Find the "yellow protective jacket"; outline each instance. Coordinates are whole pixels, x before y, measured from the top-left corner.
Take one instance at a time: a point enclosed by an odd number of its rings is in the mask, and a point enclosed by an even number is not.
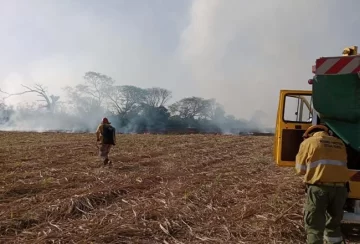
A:
[[[315,184],[320,182],[325,183],[345,183],[349,181],[349,172],[347,166],[347,154],[345,144],[339,139],[330,135],[326,132],[315,132],[314,135],[304,140],[300,145],[299,151],[296,157],[296,163],[295,167],[297,175],[304,175],[304,182],[310,184]]]
[[[105,124],[101,123],[97,128],[96,132],[97,140],[100,140],[101,143],[103,143],[103,138],[102,133],[103,135],[103,129]],[[115,145],[116,143],[116,137],[114,134],[113,138]],[[106,124],[106,125],[111,126],[110,124]]]

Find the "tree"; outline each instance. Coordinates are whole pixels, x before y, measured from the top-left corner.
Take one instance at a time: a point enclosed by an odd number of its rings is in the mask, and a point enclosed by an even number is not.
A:
[[[212,119],[217,121],[220,120],[224,119],[225,117],[225,111],[222,105],[220,105],[216,107],[213,114]]]
[[[210,99],[208,100],[203,98],[197,97],[188,97],[190,98],[185,98],[169,106],[169,108],[172,114],[177,114],[182,118],[205,118],[209,117],[209,116],[211,109],[212,100]]]
[[[1,103],[0,101],[0,125],[3,124],[8,123],[10,119],[13,112],[14,112],[12,107],[11,106],[7,106],[3,100]]]
[[[3,95],[6,95],[6,92],[5,92],[0,89],[0,94],[2,94],[0,97],[0,110],[3,110],[4,109],[6,105],[5,104],[5,96]]]
[[[81,115],[85,115],[103,113],[103,109],[96,98],[90,97],[85,95],[81,90],[77,89],[77,87],[74,88],[70,87],[65,87],[64,89],[68,96],[70,101],[69,102],[72,111],[77,114]]]
[[[213,98],[211,99],[203,100],[204,105],[204,109],[202,118],[212,120],[216,120],[218,121],[224,119],[225,115],[225,111],[223,106],[216,101],[217,100]]]
[[[99,121],[99,116],[109,116],[113,124],[118,127],[121,132],[139,132],[144,131],[161,132],[165,130],[184,132],[190,129],[205,132],[217,132],[221,130],[225,132],[249,130],[250,126],[248,121],[239,120],[230,115],[226,116],[223,106],[214,99],[206,99],[199,97],[186,97],[169,106],[167,104],[172,96],[172,92],[166,89],[158,87],[142,88],[130,85],[117,85],[111,77],[97,72],[89,71],[84,74],[82,83],[71,87],[65,87],[69,102],[62,109],[59,96],[48,95],[46,88],[38,84],[31,86],[23,86],[25,91],[14,94],[10,94],[0,89],[0,124],[2,119],[14,123],[25,121],[34,121],[40,118],[46,118],[39,121],[47,129],[46,121],[51,123],[61,121],[60,127],[66,126],[70,128],[92,129]],[[55,116],[37,112],[39,103],[30,104],[14,109],[8,107],[1,98],[23,94],[33,93],[42,98],[42,105],[52,112],[56,111],[59,116]],[[70,112],[69,120],[62,116]],[[253,117],[257,119],[262,115],[258,113]]]
[[[22,92],[10,94],[3,91],[1,92],[8,94],[7,98],[11,96],[27,94],[28,93],[33,93],[37,94],[37,96],[41,97],[41,100],[37,100],[39,101],[47,103],[46,104],[40,107],[44,107],[50,112],[55,112],[57,106],[60,98],[59,96],[52,95],[48,95],[47,90],[43,85],[39,84],[36,84],[32,87],[22,85],[26,90]]]
[[[6,113],[5,115],[6,110],[6,106],[5,102],[3,98],[1,98],[0,101],[0,124],[6,121]]]
[[[157,107],[150,106],[146,104],[142,111],[141,115],[146,123],[147,129],[151,131],[157,131],[157,132],[165,130],[170,114],[168,111],[168,109],[163,106]]]
[[[96,72],[88,71],[90,72],[86,72],[84,76],[85,84],[81,84],[76,86],[76,90],[81,93],[85,94],[87,96],[92,98],[97,102],[99,106],[103,105],[104,100],[108,97],[108,93],[113,89],[113,85],[115,81],[110,77],[106,75]]]
[[[146,89],[145,104],[150,105],[148,106],[156,107],[165,106],[165,105],[172,96],[172,92],[166,89],[161,88],[157,87],[152,87],[154,88],[150,88]]]
[[[124,86],[115,86],[109,93],[108,97],[110,105],[115,109],[117,114],[123,116],[124,116],[134,109],[142,104],[145,100],[146,93],[145,90],[135,86],[126,85]]]
[[[64,88],[67,93],[68,97],[70,98],[70,102],[75,110],[81,114],[102,113],[104,112],[105,100],[107,100],[110,92],[114,89],[113,85],[115,81],[110,77],[106,75],[96,72],[90,71],[85,73],[84,77],[84,83],[76,85],[75,88],[69,86]]]

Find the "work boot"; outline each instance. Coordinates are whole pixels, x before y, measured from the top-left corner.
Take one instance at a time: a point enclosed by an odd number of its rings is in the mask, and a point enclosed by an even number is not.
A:
[[[109,159],[106,158],[103,162],[104,166],[106,166],[108,164],[109,160]]]

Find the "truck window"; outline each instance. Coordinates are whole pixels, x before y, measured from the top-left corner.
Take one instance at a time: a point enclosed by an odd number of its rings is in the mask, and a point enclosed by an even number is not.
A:
[[[288,94],[285,98],[284,111],[283,118],[284,122],[310,123],[311,123],[312,119],[311,102],[311,95],[294,95]]]

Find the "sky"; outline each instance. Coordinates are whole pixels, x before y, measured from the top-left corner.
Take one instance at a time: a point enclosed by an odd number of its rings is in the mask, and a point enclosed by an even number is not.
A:
[[[9,92],[21,92],[21,84],[29,85],[40,83],[46,86],[51,94],[59,94],[63,96],[63,87],[80,83],[85,72],[96,71],[113,77],[119,85],[135,85],[141,87],[150,87],[157,86],[169,89],[173,92],[173,102],[187,96],[200,96],[206,98],[215,98],[224,105],[227,112],[239,118],[249,119],[253,116],[257,116],[268,126],[274,125],[280,89],[310,89],[307,80],[312,77],[311,68],[317,57],[341,55],[343,47],[359,44],[360,34],[356,31],[360,18],[357,12],[360,6],[360,1],[352,0],[271,0],[87,0],[30,0],[0,0],[0,7],[0,68],[0,88]],[[15,103],[30,97],[17,97],[9,101]]]

